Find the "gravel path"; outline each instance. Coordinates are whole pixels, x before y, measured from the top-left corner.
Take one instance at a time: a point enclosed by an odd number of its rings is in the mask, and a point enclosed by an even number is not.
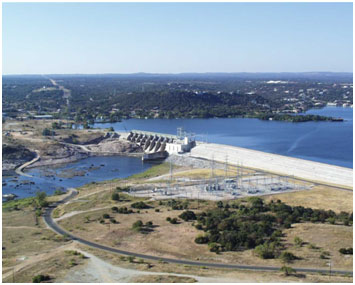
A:
[[[80,252],[89,258],[87,263],[85,265],[71,269],[65,276],[61,278],[56,280],[56,282],[77,283],[113,283],[118,282],[123,283],[130,282],[137,277],[144,275],[161,275],[183,277],[187,277],[192,278],[199,282],[208,283],[229,282],[238,281],[224,278],[204,277],[192,275],[172,273],[158,272],[150,272],[133,269],[123,268],[124,267],[115,266],[99,258],[94,255],[82,250],[75,249]]]

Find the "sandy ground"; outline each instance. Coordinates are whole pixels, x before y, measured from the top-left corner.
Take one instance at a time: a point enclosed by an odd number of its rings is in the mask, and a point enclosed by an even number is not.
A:
[[[143,276],[141,275],[165,276],[186,277],[194,279],[198,282],[207,283],[228,283],[241,281],[237,279],[218,277],[203,277],[194,275],[159,272],[148,272],[135,269],[131,269],[115,266],[99,258],[94,255],[82,250],[77,250],[84,254],[89,259],[87,263],[79,268],[74,268],[68,272],[66,276],[56,280],[56,282],[75,283],[79,282],[82,283],[113,283],[118,282],[122,283],[129,282],[134,282],[134,279]]]

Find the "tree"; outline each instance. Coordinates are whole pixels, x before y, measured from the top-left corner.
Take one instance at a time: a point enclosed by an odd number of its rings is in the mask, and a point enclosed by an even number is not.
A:
[[[177,218],[172,218],[170,221],[171,224],[177,224]]]
[[[195,238],[195,243],[200,244],[204,244],[208,243],[209,239],[208,240],[208,236],[200,235]]]
[[[265,243],[260,245],[259,245],[255,247],[254,251],[260,258],[265,259],[271,259],[275,257],[275,247],[273,244]]]
[[[119,201],[120,198],[118,193],[116,192],[115,191],[112,195],[112,200],[117,201]]]
[[[47,128],[45,128],[44,130],[43,128],[42,135],[45,136],[49,136],[54,134],[55,133]]]
[[[50,280],[50,277],[48,275],[44,275],[40,274],[42,275],[37,275],[32,278],[32,282],[35,283],[41,283],[41,282]]]
[[[150,208],[149,206],[142,201],[138,202],[136,202],[132,204],[131,205],[132,208],[141,209],[146,209]]]
[[[185,221],[194,220],[196,220],[196,216],[194,212],[192,211],[191,211],[187,210],[189,211],[184,211],[183,213],[178,216]]]
[[[152,221],[148,221],[147,223],[146,221],[146,227],[153,227],[153,222]]]
[[[285,251],[281,253],[280,258],[283,262],[288,263],[292,262],[294,260],[298,258],[293,254],[290,252]]]
[[[52,125],[52,129],[60,129],[61,128],[61,124],[56,122],[53,122]]]
[[[339,251],[342,255],[343,254],[353,255],[353,248],[351,247],[349,248],[343,248],[339,249]]]
[[[136,230],[140,230],[143,226],[143,222],[141,220],[137,220],[139,221],[134,222],[132,226],[132,228]]]
[[[131,263],[133,263],[135,259],[135,256],[128,256],[128,261]]]
[[[296,271],[296,270],[290,267],[284,266],[283,265],[280,269],[280,271],[284,273],[285,276],[289,276],[297,272]]]
[[[46,201],[46,197],[47,197],[46,193],[42,191],[40,191],[36,192],[36,194],[35,201],[37,205],[39,208],[46,207],[48,206],[48,202]]]

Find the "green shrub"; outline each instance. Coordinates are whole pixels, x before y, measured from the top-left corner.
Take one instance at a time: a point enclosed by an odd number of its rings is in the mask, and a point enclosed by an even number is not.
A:
[[[297,272],[296,271],[296,270],[290,267],[284,266],[283,265],[280,269],[280,271],[284,273],[286,275],[284,276],[289,276]]]
[[[152,221],[148,221],[147,223],[146,221],[146,226],[149,227],[153,227],[153,222]]]
[[[109,219],[110,217],[110,215],[106,213],[104,214],[103,215],[104,220],[105,219]]]
[[[208,237],[203,235],[200,235],[195,238],[195,243],[200,244],[205,244],[209,242],[209,241]]]
[[[57,189],[56,191],[55,189],[54,195],[58,196],[56,195],[62,195],[66,193],[66,192],[59,189]]]
[[[132,208],[141,209],[146,209],[150,208],[149,206],[142,201],[138,202],[136,202],[132,204],[131,205]]]
[[[254,251],[256,255],[263,259],[271,259],[275,257],[275,247],[273,244],[265,243],[260,245],[259,245],[255,247]]]
[[[187,210],[189,211],[184,211],[183,213],[178,216],[185,221],[196,220],[196,216],[194,212],[192,211],[191,211]]]
[[[41,283],[41,282],[50,280],[50,277],[47,275],[37,275],[33,277],[32,280],[33,283]]]
[[[112,194],[111,199],[115,201],[119,201],[120,198],[118,193],[116,192]]]
[[[339,249],[339,251],[341,254],[348,255],[353,255],[353,248],[351,247],[349,248],[343,248]]]
[[[178,221],[177,218],[174,218],[170,220],[170,223],[173,224],[177,224]]]
[[[297,258],[294,254],[290,252],[285,251],[281,253],[280,258],[283,262],[288,263],[292,262],[292,261],[297,259]]]
[[[297,236],[294,238],[294,242],[296,246],[301,247],[302,247],[303,243],[303,240]]]
[[[143,224],[144,223],[140,220],[139,220],[135,222],[134,222],[132,226],[132,228],[136,230],[140,230],[142,228]]]
[[[217,243],[211,242],[213,243],[209,243],[208,246],[211,252],[219,253],[220,251],[220,247]]]

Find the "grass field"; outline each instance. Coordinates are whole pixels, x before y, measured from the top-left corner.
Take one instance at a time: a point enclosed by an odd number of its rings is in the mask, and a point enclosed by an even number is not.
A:
[[[334,210],[332,211],[339,212],[343,211],[352,212],[353,210],[353,193],[349,191],[345,191],[330,187],[324,186],[315,186],[310,190],[288,193],[279,194],[267,196],[263,196],[266,201],[281,199],[280,200],[292,206],[296,206],[300,205],[305,207],[309,207],[317,209]]]
[[[59,224],[75,235],[100,243],[134,252],[166,257],[206,261],[211,262],[220,262],[242,264],[254,264],[268,266],[283,266],[281,259],[264,260],[254,256],[253,250],[247,250],[239,252],[224,252],[220,254],[216,254],[209,251],[207,245],[200,245],[193,242],[197,235],[203,233],[193,227],[190,222],[185,222],[180,219],[178,224],[172,224],[167,221],[167,217],[173,218],[177,217],[183,210],[173,210],[165,205],[159,205],[159,202],[149,201],[148,203],[152,208],[138,211],[133,209],[135,213],[127,214],[112,213],[110,209],[101,209],[87,213],[83,213],[61,220]],[[352,242],[352,227],[323,224],[303,223],[294,225],[291,229],[286,231],[283,243],[287,250],[293,251],[300,258],[292,263],[294,267],[315,267],[326,268],[326,262],[319,257],[322,251],[328,251],[335,261],[334,267],[340,269],[352,269],[352,259],[342,255],[337,251],[342,247],[350,247]],[[308,243],[316,245],[322,250],[317,252],[306,247],[301,251],[293,246],[293,238],[298,235]],[[132,224],[140,219],[144,224],[151,220],[154,226],[153,230],[147,234],[143,234],[132,229]],[[104,214],[108,214],[119,223],[113,224],[107,219],[100,223]],[[213,206],[214,202],[200,202],[200,210]],[[196,211],[196,201],[188,207]],[[306,235],[302,235],[302,226]],[[128,208],[130,203],[125,203]]]

